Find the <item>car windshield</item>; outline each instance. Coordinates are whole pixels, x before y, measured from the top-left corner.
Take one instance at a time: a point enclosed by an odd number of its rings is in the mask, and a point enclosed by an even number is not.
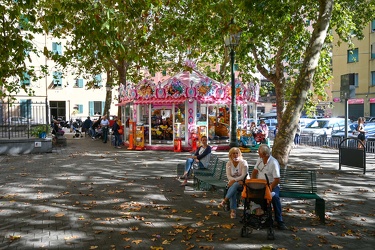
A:
[[[306,128],[325,128],[329,122],[324,120],[315,120],[311,122],[304,127]]]

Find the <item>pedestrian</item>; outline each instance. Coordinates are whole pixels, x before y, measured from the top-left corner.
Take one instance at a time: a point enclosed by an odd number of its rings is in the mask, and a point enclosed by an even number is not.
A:
[[[258,158],[251,176],[252,179],[262,179],[266,180],[266,175],[270,184],[270,188],[272,191],[272,202],[274,213],[276,223],[277,222],[279,230],[283,230],[287,229],[283,220],[282,215],[282,209],[279,195],[280,189],[279,185],[280,179],[280,166],[277,160],[271,155],[271,151],[268,145],[264,144],[259,146],[258,152],[259,158]]]
[[[359,117],[357,123],[358,123],[357,130],[359,133],[357,137],[361,142],[358,142],[358,147],[359,149],[363,149],[363,148],[366,143],[366,139],[365,132],[366,134],[365,127],[365,118],[363,117]]]
[[[258,129],[263,135],[264,136],[264,140],[267,140],[268,139],[269,129],[266,123],[265,124],[265,120],[261,120]]]
[[[91,128],[93,123],[90,118],[90,116],[88,116],[86,120],[83,122],[82,127],[82,132],[85,132],[85,136],[87,134],[89,134],[89,136],[93,136],[90,133],[90,128]]]
[[[120,149],[121,148],[120,145],[121,140],[119,131],[120,127],[118,123],[118,117],[116,116],[114,116],[114,122],[112,128],[112,132],[115,139],[114,145],[116,149],[117,148]]]
[[[100,124],[102,131],[102,135],[103,143],[107,143],[108,138],[109,126],[109,120],[108,120],[106,115],[104,115],[101,120]]]
[[[189,175],[194,162],[198,163],[198,168],[207,168],[207,167],[209,163],[211,152],[211,146],[208,145],[208,140],[207,136],[202,136],[201,139],[201,145],[192,155],[187,158],[185,165],[185,170],[184,175],[179,178],[184,179],[184,182],[180,185],[182,186],[186,186],[187,184],[188,177]]]
[[[247,161],[243,159],[242,154],[239,148],[234,147],[229,150],[228,156],[229,160],[226,165],[226,173],[228,181],[227,186],[227,191],[223,200],[219,206],[223,207],[226,211],[227,206],[229,201],[230,213],[230,218],[236,218],[237,200],[237,196],[239,192],[243,190],[243,182],[248,176],[248,165]]]
[[[95,140],[98,135],[97,130],[99,129],[101,122],[101,116],[99,116],[98,120],[96,120],[93,124],[91,128],[92,130],[92,139]]]
[[[300,142],[301,128],[301,124],[299,120],[298,125],[295,135],[294,140],[294,147],[297,147],[298,144],[299,146]]]

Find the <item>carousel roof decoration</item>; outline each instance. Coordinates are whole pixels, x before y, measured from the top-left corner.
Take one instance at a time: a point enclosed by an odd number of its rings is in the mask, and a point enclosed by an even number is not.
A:
[[[185,62],[185,66],[183,71],[162,82],[156,84],[151,80],[147,79],[143,80],[136,85],[134,84],[128,84],[125,88],[120,86],[120,96],[123,103],[132,102],[135,104],[160,104],[181,103],[187,100],[191,101],[196,100],[201,103],[230,103],[230,84],[225,85],[212,79],[195,69],[196,67],[195,63],[189,60]],[[240,80],[236,80],[236,98],[239,103],[245,103],[251,101],[257,101],[259,94],[259,86],[251,84],[243,84]]]

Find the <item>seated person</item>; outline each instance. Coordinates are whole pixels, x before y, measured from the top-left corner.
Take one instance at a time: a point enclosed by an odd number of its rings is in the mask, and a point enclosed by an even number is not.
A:
[[[252,172],[251,179],[266,179],[265,174],[268,178],[270,183],[270,188],[272,191],[272,203],[275,216],[275,221],[277,222],[279,230],[283,230],[287,229],[283,221],[282,214],[282,209],[279,194],[280,189],[279,185],[280,179],[280,167],[278,162],[271,154],[271,149],[265,144],[261,144],[258,150],[259,157]]]
[[[187,180],[191,169],[194,162],[197,162],[199,168],[207,168],[207,167],[209,163],[211,151],[211,147],[208,144],[208,140],[207,136],[202,136],[201,139],[201,145],[192,156],[188,157],[186,161],[184,175],[179,178],[184,179],[184,182],[180,185],[182,186],[186,186],[187,184]]]
[[[52,134],[56,136],[56,137],[61,136],[63,136],[65,132],[60,128],[60,126],[59,121],[55,120],[53,120],[53,125]]]
[[[226,173],[228,181],[227,187],[228,189],[224,199],[219,205],[226,208],[229,201],[231,211],[230,216],[232,219],[236,218],[237,200],[237,194],[239,190],[243,187],[243,181],[247,178],[248,172],[248,165],[247,161],[243,159],[242,154],[239,148],[235,147],[230,149],[228,154],[229,160],[226,165]]]

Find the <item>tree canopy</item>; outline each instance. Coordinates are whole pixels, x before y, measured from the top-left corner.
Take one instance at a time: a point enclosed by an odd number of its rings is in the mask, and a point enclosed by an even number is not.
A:
[[[78,73],[91,75],[106,71],[109,81],[108,86],[126,84],[129,79],[137,83],[144,76],[140,70],[145,68],[154,73],[166,68],[170,74],[181,70],[184,61],[189,58],[195,61],[199,70],[220,81],[229,81],[229,49],[224,46],[224,36],[233,33],[241,33],[241,41],[236,49],[236,63],[239,67],[240,77],[245,82],[254,82],[259,84],[259,73],[275,86],[279,131],[274,144],[273,153],[282,165],[286,165],[294,136],[302,109],[313,110],[316,103],[327,98],[326,88],[331,77],[330,60],[330,53],[333,42],[351,42],[354,36],[357,40],[363,37],[362,30],[374,16],[375,4],[372,0],[359,1],[351,0],[186,0],[179,1],[161,0],[101,0],[74,1],[70,0],[42,0],[33,5],[36,1],[22,1],[1,5],[1,10],[4,14],[1,38],[4,45],[9,43],[8,54],[1,55],[4,62],[13,61],[3,66],[0,75],[0,84],[10,92],[17,92],[16,81],[8,80],[17,77],[21,77],[26,68],[24,62],[27,58],[18,48],[29,48],[32,37],[23,37],[16,26],[21,14],[26,16],[32,26],[30,31],[50,33],[54,36],[68,39],[67,47],[63,57],[50,55],[63,67],[74,67]],[[333,41],[333,31],[339,35],[341,41]],[[220,65],[220,71],[212,70],[212,65]],[[7,43],[10,39],[18,42]],[[231,24],[233,18],[235,23]]]

